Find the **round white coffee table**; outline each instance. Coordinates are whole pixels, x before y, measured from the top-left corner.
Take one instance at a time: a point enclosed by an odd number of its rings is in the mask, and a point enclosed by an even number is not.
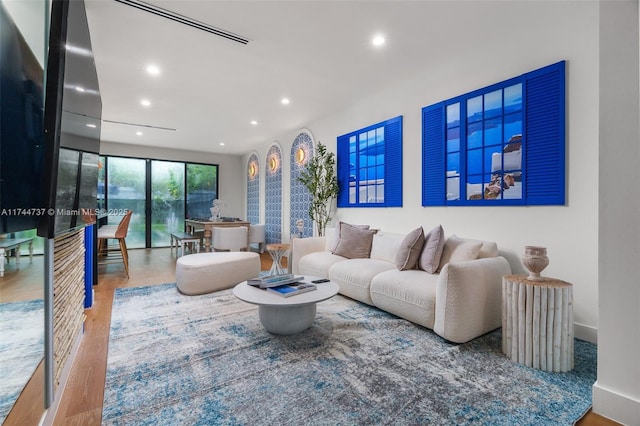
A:
[[[285,335],[295,334],[304,331],[312,325],[316,315],[316,303],[326,300],[336,295],[339,290],[339,286],[333,282],[318,283],[316,290],[288,297],[284,297],[249,285],[245,281],[234,287],[233,294],[239,299],[259,306],[259,318],[266,330],[274,334]],[[310,282],[318,277],[305,277],[305,282]]]

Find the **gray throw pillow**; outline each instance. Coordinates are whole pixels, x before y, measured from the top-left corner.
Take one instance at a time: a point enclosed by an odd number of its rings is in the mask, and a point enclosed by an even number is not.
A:
[[[425,237],[424,247],[418,261],[418,267],[423,270],[431,274],[436,273],[439,267],[445,243],[445,238],[443,229],[441,225],[439,225],[432,229]]]
[[[341,236],[341,225],[346,224],[355,227],[359,229],[369,229],[370,225],[347,224],[347,223],[340,221],[335,228],[335,234],[330,237],[331,241],[327,241],[329,251],[333,253],[336,249]]]
[[[419,227],[409,233],[404,239],[401,244],[395,260],[396,269],[403,270],[415,269],[419,257],[425,241],[423,227]]]
[[[340,223],[340,237],[336,249],[331,253],[351,259],[360,258],[368,258],[370,254],[373,237],[376,231],[375,230],[361,229],[345,223]]]

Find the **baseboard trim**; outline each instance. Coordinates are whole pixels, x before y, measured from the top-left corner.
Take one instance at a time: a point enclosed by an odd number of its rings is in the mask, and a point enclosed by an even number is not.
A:
[[[596,381],[592,388],[593,412],[622,424],[627,425],[637,424],[638,419],[640,419],[640,400],[632,398],[631,396],[621,394],[611,389],[606,388],[602,386]]]
[[[574,337],[583,340],[596,344],[597,344],[597,335],[598,329],[595,327],[589,326],[582,324],[574,322]]]

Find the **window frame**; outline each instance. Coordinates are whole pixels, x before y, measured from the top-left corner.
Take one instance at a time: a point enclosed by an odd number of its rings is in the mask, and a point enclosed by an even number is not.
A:
[[[543,68],[422,108],[422,143],[423,149],[422,206],[484,206],[565,205],[565,60]],[[522,84],[521,133],[521,150],[522,158],[520,166],[522,175],[521,199],[468,199],[468,162],[467,101],[474,98],[513,86]],[[459,200],[447,200],[447,107],[459,103],[459,141],[460,147],[459,170]],[[499,145],[502,153],[508,144],[503,135]],[[511,114],[501,111],[503,128],[505,122],[504,117]],[[481,174],[494,174],[483,167]],[[482,150],[493,145],[486,145],[483,137]],[[501,169],[501,178],[509,172]],[[480,122],[484,122],[488,119],[483,115]]]
[[[109,160],[114,158],[145,161],[145,178],[144,189],[145,197],[144,201],[145,205],[144,212],[139,212],[145,217],[145,237],[144,248],[150,248],[169,247],[169,242],[165,245],[152,245],[151,237],[152,227],[152,188],[153,180],[151,163],[155,161],[181,164],[184,171],[183,193],[184,193],[183,207],[184,213],[184,219],[188,219],[187,213],[188,211],[188,170],[190,165],[200,166],[215,167],[215,188],[216,198],[220,198],[220,165],[216,164],[177,160],[168,160],[160,158],[151,158],[117,155],[99,154],[99,160],[102,164],[98,178],[98,187],[101,182],[103,186],[102,193],[99,189],[97,197],[98,207],[107,211],[113,209],[110,205],[110,195],[112,195],[109,181],[110,181],[108,169]],[[186,224],[182,227],[186,228]]]
[[[339,188],[337,202],[338,208],[402,207],[402,132],[403,116],[398,116],[348,133],[337,138],[337,165]],[[366,164],[360,165],[360,156],[358,148],[355,153],[350,152],[351,138],[355,138],[356,148],[360,143],[360,135],[371,132],[376,132],[379,128],[384,128],[384,148],[382,161],[372,165]],[[376,202],[360,201],[358,188],[355,194],[355,202],[350,201],[351,176],[355,177],[354,184],[357,189],[361,180],[361,176],[366,176],[366,171],[373,167],[383,167],[383,184],[375,183],[370,186],[382,186],[383,202]],[[351,155],[355,155],[354,173],[351,167]]]

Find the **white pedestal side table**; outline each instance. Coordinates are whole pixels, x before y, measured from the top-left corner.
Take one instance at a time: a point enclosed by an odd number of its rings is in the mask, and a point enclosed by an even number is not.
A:
[[[546,277],[541,281],[529,281],[526,275],[505,275],[502,282],[503,307],[502,318],[502,350],[511,360],[533,368],[555,372],[569,372],[574,366],[574,339],[572,283]]]

